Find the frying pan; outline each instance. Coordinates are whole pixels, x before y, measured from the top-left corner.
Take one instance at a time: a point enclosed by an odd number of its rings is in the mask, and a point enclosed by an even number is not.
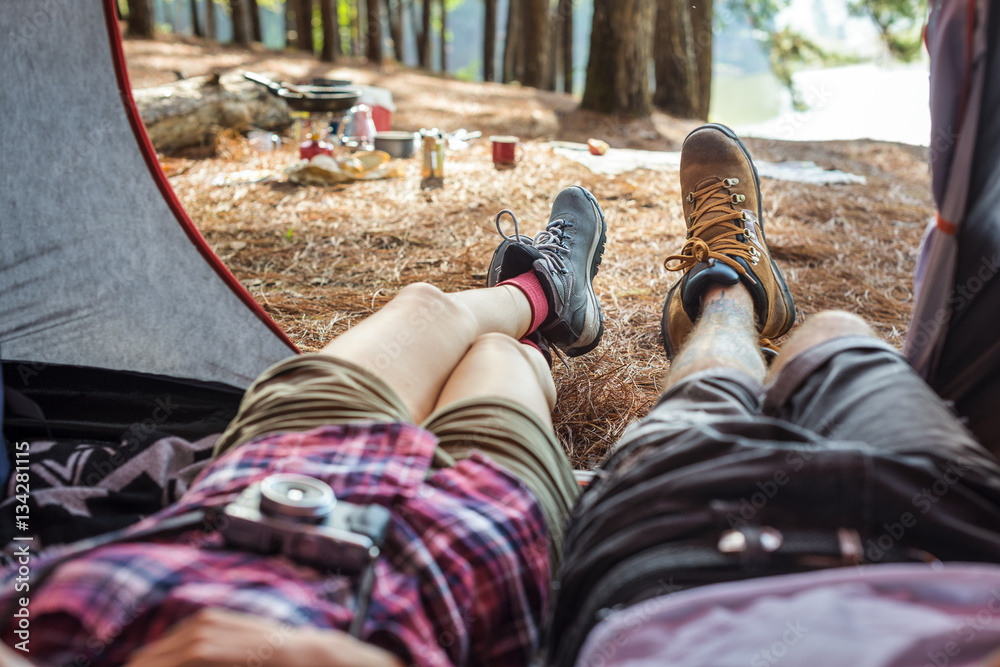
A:
[[[290,108],[297,111],[312,112],[335,112],[347,110],[357,104],[361,92],[358,88],[341,87],[294,86],[290,84],[278,83],[266,77],[250,72],[243,72],[242,75],[248,80],[266,87],[271,93],[287,102]]]

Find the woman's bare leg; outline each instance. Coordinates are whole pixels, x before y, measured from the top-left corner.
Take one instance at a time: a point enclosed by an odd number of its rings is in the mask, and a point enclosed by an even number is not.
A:
[[[551,412],[555,404],[556,392],[548,364],[539,351],[504,334],[490,333],[479,337],[454,370],[440,393],[435,410],[441,409],[451,403],[469,398],[482,397],[502,398],[514,401],[540,418],[544,424],[551,428]]]
[[[406,287],[386,306],[327,345],[321,352],[360,365],[381,378],[397,393],[409,410],[415,423],[419,423],[430,414],[445,383],[473,345],[483,334],[494,333],[503,334],[515,340],[525,336],[530,325],[532,313],[528,299],[514,286],[505,286],[447,294],[428,284],[418,283]]]

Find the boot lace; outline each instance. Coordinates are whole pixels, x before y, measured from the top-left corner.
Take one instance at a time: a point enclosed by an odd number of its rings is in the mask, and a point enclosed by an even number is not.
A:
[[[538,233],[533,240],[533,246],[541,252],[552,268],[563,274],[568,272],[563,255],[569,252],[567,229],[573,227],[574,223],[561,219],[550,221],[545,229]],[[518,221],[515,214],[510,209],[503,209],[496,217],[495,222],[497,230],[503,238],[512,243],[523,243],[519,231]],[[506,235],[501,226],[501,221],[504,215],[510,216],[514,226],[514,234],[510,236]]]
[[[736,238],[747,233],[740,223],[743,219],[742,213],[731,206],[744,200],[741,195],[731,193],[727,187],[738,183],[738,179],[725,179],[689,194],[687,199],[696,203],[690,218],[691,225],[688,230],[687,239],[679,254],[671,255],[664,260],[664,267],[669,271],[681,271],[689,269],[697,263],[715,259],[728,265],[752,282],[757,282],[735,258],[741,258],[751,264],[756,264],[759,252],[747,242]],[[724,230],[709,241],[699,238],[707,229]]]

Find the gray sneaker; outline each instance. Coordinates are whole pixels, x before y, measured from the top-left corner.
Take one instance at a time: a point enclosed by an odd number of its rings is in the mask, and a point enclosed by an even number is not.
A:
[[[553,347],[571,357],[580,356],[595,348],[603,335],[603,315],[592,284],[602,259],[606,238],[606,224],[602,210],[593,195],[582,187],[574,186],[564,190],[556,197],[547,227],[532,240],[518,233],[516,217],[507,210],[497,215],[497,227],[504,239],[494,253],[487,276],[487,284],[491,286],[534,269],[545,292],[549,307],[549,314],[538,330]],[[500,229],[500,221],[505,212],[514,220],[515,234],[507,237]]]

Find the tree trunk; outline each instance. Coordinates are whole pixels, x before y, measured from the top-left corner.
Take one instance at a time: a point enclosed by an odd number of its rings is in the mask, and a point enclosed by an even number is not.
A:
[[[208,40],[215,41],[217,40],[217,25],[215,13],[215,0],[205,0],[205,35]]]
[[[338,0],[320,0],[320,5],[323,36],[323,42],[320,59],[326,62],[336,62],[339,55],[340,47],[339,31]]]
[[[546,76],[544,88],[553,92],[556,88],[560,58],[561,48],[559,37],[561,33],[561,29],[558,15],[550,15],[548,21],[547,39],[548,49],[546,67]]]
[[[420,40],[418,45],[419,49],[418,59],[420,67],[424,69],[431,69],[432,36],[431,29],[431,4],[433,0],[421,0],[422,15]]]
[[[366,57],[371,64],[381,67],[383,62],[383,24],[381,16],[381,0],[366,0],[367,12],[367,34]]]
[[[657,33],[660,37],[653,49],[656,69],[656,90],[654,96],[654,104],[670,114],[678,117],[706,120],[708,115],[711,80],[711,6],[707,7],[708,23],[703,23],[695,16],[705,16],[704,4],[696,10],[685,0],[658,0]]]
[[[495,78],[495,59],[496,37],[497,27],[496,22],[497,4],[496,0],[485,0],[484,34],[483,47],[483,80],[487,82],[492,82]]]
[[[233,26],[233,39],[236,44],[246,47],[250,45],[250,35],[248,9],[248,4],[247,0],[229,0],[231,11],[231,15]]]
[[[153,4],[152,0],[129,0],[128,35],[132,37],[152,38],[154,35],[154,23]]]
[[[440,0],[440,18],[441,22],[440,43],[441,72],[447,74],[448,70],[447,45],[447,21],[446,0]]]
[[[640,117],[649,115],[652,109],[648,78],[648,67],[653,55],[653,38],[656,15],[656,0],[595,0],[590,54],[587,71],[587,80],[581,108],[606,113],[617,113]]]
[[[691,8],[691,20],[694,31],[694,38],[697,57],[699,82],[699,94],[695,117],[704,120],[708,118],[711,96],[713,41],[713,0],[698,0]]]
[[[521,0],[509,0],[507,21],[505,31],[505,40],[503,66],[503,83],[508,83],[519,80],[522,73],[518,63],[523,59],[518,55],[522,50],[522,21]]]
[[[697,69],[697,57],[691,15],[687,0],[658,0],[657,21],[657,40],[654,49],[656,89],[654,97],[655,105],[673,116],[684,118],[695,118],[697,101],[699,97],[700,81]]]
[[[351,9],[351,37],[350,54],[353,56],[360,56],[362,52],[362,35],[363,35],[361,18],[362,14],[360,0],[349,0]]]
[[[258,0],[248,0],[248,11],[250,19],[251,33],[252,40],[259,43],[263,43],[263,38],[259,5]]]
[[[521,0],[523,6],[524,60],[524,74],[522,80],[523,85],[539,88],[544,87],[547,81],[547,66],[549,59],[548,38],[549,0]]]
[[[296,46],[299,50],[313,52],[314,48],[312,29],[312,16],[313,4],[312,0],[296,0],[295,5]]]
[[[196,37],[204,37],[204,32],[198,9],[198,0],[190,0],[190,9],[192,20],[192,28],[193,32]]]
[[[573,42],[574,37],[573,20],[573,0],[559,0],[558,13],[561,21],[562,35],[562,51],[564,78],[564,93],[573,94],[574,47]]]
[[[414,0],[408,0],[409,9],[408,16],[409,14],[412,29],[415,40],[417,54],[419,66],[420,55],[423,50],[422,44],[423,40],[421,21],[418,15],[416,4]]]
[[[387,5],[388,19],[390,34],[393,45],[393,51],[395,59],[401,63],[404,61],[404,54],[402,4],[402,0],[388,0]]]

